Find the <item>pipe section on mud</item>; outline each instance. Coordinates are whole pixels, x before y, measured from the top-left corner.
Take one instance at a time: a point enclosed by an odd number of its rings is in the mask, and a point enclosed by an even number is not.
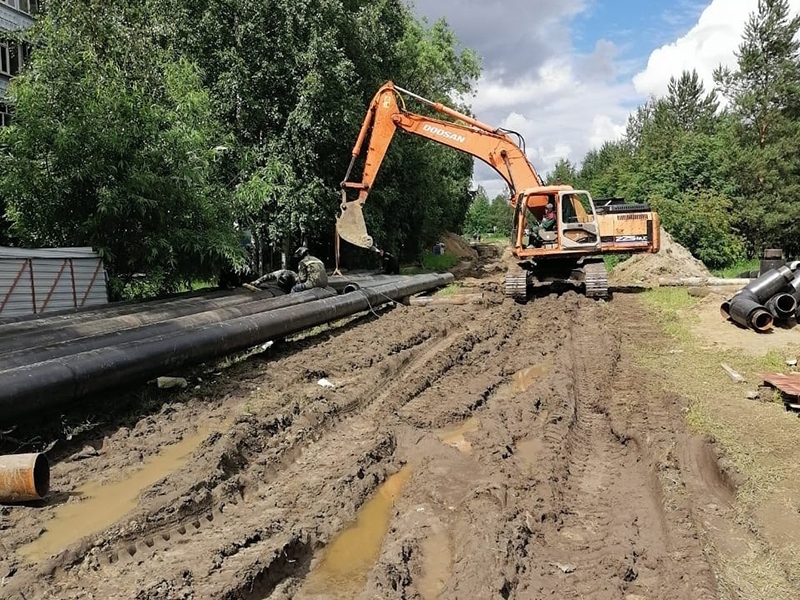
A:
[[[46,455],[39,453],[24,454],[0,456],[0,503],[13,503],[30,501],[42,499],[47,495],[50,485],[50,476],[49,463]]]
[[[451,273],[404,277],[401,281],[365,288],[349,294],[326,298],[215,323],[192,329],[82,352],[0,371],[0,421],[7,421],[72,402],[82,397],[110,389],[129,385],[172,372],[178,369],[247,349],[272,339],[288,335],[450,283],[455,279]]]
[[[110,309],[93,313],[77,314],[1,326],[3,334],[0,344],[0,354],[24,348],[29,348],[77,338],[131,329],[192,314],[246,304],[258,300],[269,300],[276,296],[271,291],[229,293],[222,296],[215,295],[168,301],[156,301],[141,303],[114,310]]]
[[[56,343],[48,343],[43,346],[23,349],[0,355],[0,371],[86,351],[112,346],[172,333],[192,330],[205,325],[276,309],[288,307],[325,298],[330,298],[336,295],[332,290],[320,289],[313,289],[307,291],[278,297],[252,301],[226,308],[201,312],[134,328],[75,339],[69,339]]]

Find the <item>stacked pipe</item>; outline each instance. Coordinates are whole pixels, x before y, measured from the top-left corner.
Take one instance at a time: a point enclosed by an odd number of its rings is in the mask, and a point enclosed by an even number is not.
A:
[[[137,329],[105,338],[105,343],[99,346],[92,338],[77,341],[68,346],[44,346],[30,354],[7,352],[8,362],[5,366],[0,355],[0,423],[72,402],[85,396],[147,380],[173,371],[255,346],[268,340],[294,333],[450,283],[454,279],[451,273],[380,279],[350,294],[326,296],[321,289],[303,293],[317,296],[300,304],[292,304],[301,294],[285,297],[282,307],[259,310],[245,305],[213,309],[202,315],[194,315],[179,322],[153,324],[146,337]]]
[[[734,296],[722,303],[720,314],[740,325],[762,333],[771,330],[776,321],[787,321],[798,316],[798,306],[800,306],[800,273],[792,269],[796,264],[770,269],[737,292]]]

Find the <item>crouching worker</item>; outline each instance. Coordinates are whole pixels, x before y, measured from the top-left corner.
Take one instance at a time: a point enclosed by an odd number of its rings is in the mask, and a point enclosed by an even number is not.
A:
[[[309,254],[308,248],[300,246],[295,252],[294,258],[299,261],[297,282],[292,288],[291,292],[299,292],[315,288],[325,288],[328,284],[327,274],[324,263],[319,259]]]

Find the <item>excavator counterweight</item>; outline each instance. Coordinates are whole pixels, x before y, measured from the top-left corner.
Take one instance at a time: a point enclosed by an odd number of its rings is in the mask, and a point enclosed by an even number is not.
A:
[[[511,131],[493,127],[440,103],[434,102],[387,82],[378,91],[371,102],[352,152],[351,161],[341,187],[342,192],[341,213],[337,220],[337,266],[339,238],[359,247],[376,250],[374,241],[367,231],[363,208],[394,134],[399,129],[468,154],[487,163],[503,178],[511,192],[510,203],[515,209],[511,232],[511,251],[518,263],[506,274],[506,295],[520,301],[526,300],[531,287],[566,281],[583,290],[587,296],[603,298],[608,296],[607,274],[602,258],[602,254],[657,252],[660,244],[658,215],[643,204],[625,204],[613,199],[598,208],[588,192],[564,185],[546,186],[527,158],[522,136]],[[408,111],[405,106],[404,94],[453,120],[447,120]],[[361,181],[350,180],[357,159],[361,156],[366,141],[367,148]]]

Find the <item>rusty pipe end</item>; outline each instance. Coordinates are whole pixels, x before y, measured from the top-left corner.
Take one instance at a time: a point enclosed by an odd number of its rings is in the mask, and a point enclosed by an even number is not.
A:
[[[760,308],[752,312],[749,318],[749,324],[751,328],[758,332],[764,333],[771,330],[773,326],[773,316],[765,309]]]
[[[0,503],[10,503],[23,502],[42,499],[48,494],[50,486],[50,473],[49,462],[45,454],[40,453],[0,456]]]
[[[721,304],[720,309],[720,313],[722,317],[726,320],[730,320],[730,301],[726,300]]]

